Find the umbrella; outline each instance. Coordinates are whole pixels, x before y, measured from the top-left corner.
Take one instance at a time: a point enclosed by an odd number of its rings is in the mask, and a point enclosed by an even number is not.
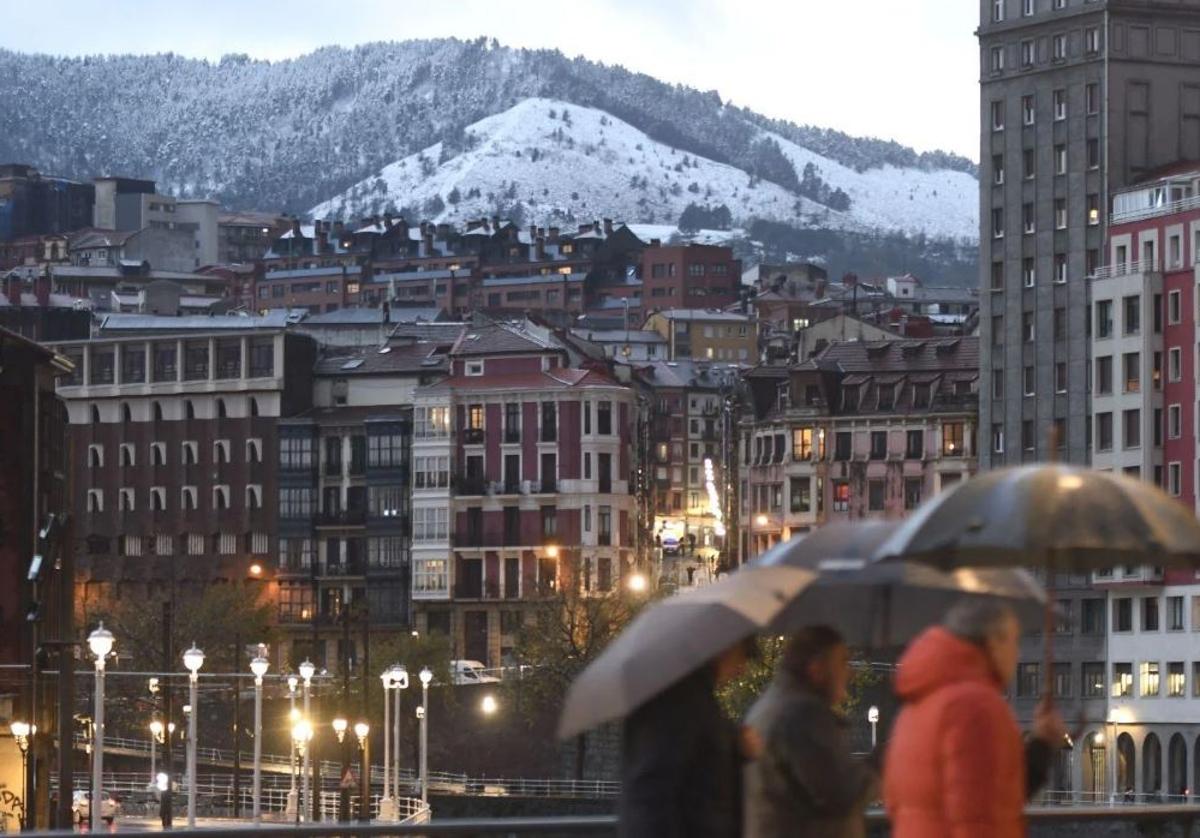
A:
[[[1000,469],[969,479],[923,505],[877,548],[876,556],[921,561],[946,570],[970,566],[1044,566],[1050,572],[1089,572],[1124,565],[1147,564],[1192,567],[1200,565],[1200,523],[1192,511],[1151,484],[1119,474],[1057,464],[1042,464]]]
[[[763,629],[814,577],[813,572],[786,566],[755,568],[744,568],[713,584],[681,593],[647,607],[573,682],[567,694],[558,729],[559,738],[568,738],[605,722],[626,715],[735,644]]]
[[[1045,589],[1025,570],[1003,568],[963,569],[948,573],[914,562],[880,562],[870,558],[880,544],[897,531],[898,522],[867,520],[827,525],[808,535],[775,546],[756,561],[755,566],[794,566],[818,573],[815,583],[801,591],[770,625],[771,632],[790,633],[807,625],[824,624],[837,628],[850,645],[858,647],[886,647],[907,642],[965,596],[988,596],[1008,599],[1022,620],[1034,624],[1047,600]]]

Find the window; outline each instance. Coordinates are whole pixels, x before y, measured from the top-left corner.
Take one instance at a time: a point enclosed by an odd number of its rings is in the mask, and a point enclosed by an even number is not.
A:
[[[1113,440],[1112,412],[1101,412],[1096,414],[1096,448],[1100,451],[1108,451],[1112,450]]]
[[[1156,632],[1160,630],[1159,599],[1155,596],[1142,597],[1142,631],[1151,631]]]
[[[439,438],[446,437],[449,433],[449,407],[415,407],[414,412],[414,436],[420,438]]]
[[[1000,154],[992,156],[992,179],[993,185],[1004,185],[1004,157]]]
[[[883,511],[885,507],[885,495],[886,485],[883,480],[870,480],[868,483],[868,511]]]
[[[1167,488],[1168,494],[1177,497],[1181,495],[1181,464],[1177,462],[1168,463],[1168,484]]]
[[[1035,0],[1023,0],[1023,16],[1031,16],[1035,14],[1035,7],[1036,5]]]
[[[1167,426],[1167,434],[1169,439],[1176,439],[1181,437],[1181,406],[1177,404],[1169,405],[1167,415],[1168,419]]]
[[[993,101],[990,107],[991,111],[992,131],[1000,131],[1004,130],[1005,124],[1005,110],[1003,101]]]
[[[166,465],[166,443],[162,442],[152,442],[150,446],[151,458],[151,462],[153,466],[160,467]]]
[[[1026,149],[1022,151],[1023,167],[1023,175],[1026,180],[1033,180],[1036,176],[1036,153],[1034,149]]]
[[[1086,598],[1081,601],[1081,633],[1089,635],[1102,635],[1105,631],[1105,600],[1100,598]]]
[[[311,517],[315,511],[315,490],[311,488],[280,488],[279,493],[279,518],[298,519]]]
[[[921,430],[908,430],[906,433],[906,459],[914,460],[918,460],[922,458],[924,453],[924,432]]]
[[[1100,202],[1099,195],[1094,193],[1089,193],[1086,197],[1086,221],[1089,226],[1097,226],[1100,222]]]
[[[1182,378],[1182,356],[1180,347],[1173,347],[1168,350],[1168,380],[1171,382],[1179,382]]]
[[[1023,698],[1032,698],[1040,696],[1040,664],[1030,662],[1018,663],[1016,682],[1016,696]]]
[[[555,506],[543,506],[540,510],[543,539],[554,539],[557,535],[557,510]]]
[[[135,455],[135,446],[131,443],[121,443],[119,449],[119,454],[120,466],[125,467],[131,467],[135,465],[136,456]]]
[[[557,440],[557,407],[556,402],[541,402],[541,434],[540,439],[544,442],[552,442]]]
[[[1031,40],[1023,40],[1021,43],[1021,63],[1023,67],[1031,67],[1035,62],[1036,53],[1035,42]],[[1032,124],[1026,121],[1025,125]]]
[[[1100,52],[1100,31],[1098,27],[1087,27],[1084,31],[1084,48],[1086,53],[1093,54]]]
[[[993,22],[1003,22],[1005,19],[1005,10],[1006,0],[992,0],[992,18]]]
[[[1004,369],[993,369],[992,374],[992,390],[993,398],[998,399],[1003,398],[1004,390]]]
[[[1133,672],[1131,663],[1114,663],[1111,694],[1113,698],[1125,698],[1132,697],[1133,691]]]
[[[993,453],[1002,454],[1004,451],[1004,429],[1002,423],[993,423],[992,428],[992,449]]]
[[[1027,202],[1022,206],[1023,233],[1029,235],[1036,233],[1036,216],[1034,204]],[[1032,287],[1033,258],[1027,258],[1023,261],[1028,265],[1026,287]]]
[[[1058,698],[1064,698],[1072,695],[1071,685],[1071,664],[1063,662],[1055,662],[1053,665],[1053,682],[1052,687],[1054,696]]]
[[[226,439],[214,440],[213,447],[213,461],[217,464],[227,464],[231,461],[230,456],[230,442]]]
[[[1067,100],[1066,91],[1062,89],[1053,90],[1052,97],[1052,102],[1054,117],[1056,121],[1065,119],[1067,114]]]
[[[835,435],[835,444],[834,461],[847,461],[851,459],[852,447],[852,433],[839,431]]]
[[[1137,295],[1125,296],[1123,300],[1124,318],[1124,335],[1135,335],[1140,333],[1140,296]]]
[[[1086,110],[1088,115],[1096,115],[1099,111],[1099,87],[1098,83],[1088,83],[1085,87],[1085,92]]]
[[[280,470],[307,470],[313,467],[313,439],[305,437],[281,437],[279,442],[280,448]]]
[[[1004,287],[1004,266],[1003,262],[993,262],[991,269],[991,291],[1002,291]]]
[[[1054,201],[1054,217],[1055,229],[1063,230],[1067,228],[1068,223],[1067,206],[1067,202],[1066,198],[1056,198]]]
[[[1160,664],[1157,662],[1142,662],[1139,667],[1140,695],[1144,697],[1158,696],[1160,692]]]
[[[1082,694],[1083,698],[1103,698],[1105,693],[1104,662],[1084,662],[1081,666]]]
[[[444,507],[418,507],[413,509],[413,541],[445,541],[449,538],[448,523],[448,509]]]
[[[142,540],[140,536],[126,536],[119,541],[121,555],[129,557],[142,556]]]
[[[228,485],[218,485],[212,487],[212,508],[216,510],[226,510],[230,508],[230,489]]]
[[[1065,60],[1067,53],[1067,39],[1065,34],[1053,35],[1052,42],[1053,58],[1057,61]],[[1065,114],[1061,117],[1056,116],[1056,118],[1065,118]]]
[[[1097,338],[1108,338],[1112,336],[1113,327],[1112,300],[1102,300],[1096,302],[1096,334]]]
[[[870,437],[870,458],[873,460],[881,460],[886,458],[887,454],[887,431],[872,431]]]
[[[1055,365],[1055,389],[1056,393],[1066,393],[1068,388],[1067,364],[1064,362],[1057,362]]]
[[[849,482],[845,481],[835,480],[832,485],[833,493],[833,510],[839,512],[844,512],[849,510],[850,495],[850,487]]]
[[[790,511],[794,513],[807,513],[811,511],[811,480],[806,477],[792,477],[789,481],[789,487]]]
[[[1036,116],[1036,101],[1034,95],[1026,95],[1022,97],[1022,118],[1023,124],[1028,126],[1035,124]]]
[[[1123,412],[1123,434],[1124,448],[1129,449],[1134,449],[1139,448],[1141,444],[1140,431],[1140,409],[1130,409]]]
[[[1130,632],[1133,628],[1132,624],[1133,600],[1128,597],[1113,598],[1113,632]]]
[[[1065,144],[1054,145],[1055,175],[1065,175],[1067,172],[1067,148]],[[1062,199],[1065,205],[1065,199]]]
[[[613,406],[611,401],[601,401],[597,403],[597,433],[601,435],[613,435]]]
[[[1186,693],[1186,678],[1184,664],[1182,661],[1168,663],[1168,684],[1167,697],[1183,697]]]
[[[245,507],[250,510],[257,510],[262,508],[262,485],[250,484],[245,487]]]
[[[947,457],[964,456],[964,422],[943,422],[942,427],[942,454]]]
[[[1004,50],[1003,46],[993,46],[990,51],[991,63],[991,69],[993,73],[998,73],[1003,71],[1004,67]]]
[[[484,408],[482,404],[473,404],[468,406],[467,411],[467,428],[470,430],[483,430],[484,426]]]
[[[449,484],[449,456],[419,456],[413,458],[413,484],[415,489],[423,489],[446,488]],[[474,458],[468,458],[468,472],[470,472],[470,461]],[[483,473],[480,465],[479,474]]]
[[[198,509],[198,496],[197,487],[193,486],[182,486],[180,490],[180,500],[181,508],[185,511],[194,511]]]
[[[118,494],[118,507],[119,511],[135,511],[135,490],[132,488],[120,488]]]
[[[1192,665],[1192,697],[1200,697],[1200,661],[1195,661]]]
[[[904,506],[906,510],[911,510],[917,508],[921,503],[923,491],[923,479],[919,477],[909,477],[904,479]]]
[[[1035,313],[1031,311],[1025,311],[1022,315],[1022,334],[1024,342],[1033,342],[1036,337],[1036,330]]]
[[[1124,353],[1122,357],[1123,386],[1124,392],[1131,393],[1140,392],[1140,353],[1135,352],[1131,353]]]
[[[993,237],[998,239],[1004,237],[1004,214],[1002,208],[994,208],[992,211],[992,231]]]
[[[1067,256],[1064,254],[1055,254],[1054,259],[1054,282],[1058,284],[1065,284],[1067,280]]]
[[[1023,394],[1027,397],[1035,395],[1036,381],[1036,372],[1034,366],[1025,366],[1023,372]]]
[[[1036,278],[1035,260],[1030,257],[1022,259],[1022,276],[1023,286],[1027,288],[1031,288],[1035,286]]]
[[[184,465],[194,465],[198,464],[198,443],[195,441],[183,441],[181,444],[181,460]]]
[[[88,464],[89,468],[103,468],[104,464],[104,449],[103,445],[97,444],[90,444],[88,447]]]
[[[1089,169],[1098,169],[1100,164],[1099,140],[1094,138],[1087,139],[1086,147],[1087,165]]]
[[[481,360],[477,361],[467,361],[465,364],[465,374],[468,376],[482,376],[484,373],[484,362]]]
[[[255,438],[245,439],[245,454],[246,462],[252,464],[262,464],[262,440]]]
[[[1021,435],[1022,448],[1027,451],[1034,451],[1036,448],[1036,439],[1035,426],[1033,420],[1022,420]]]
[[[149,505],[151,511],[165,511],[166,507],[166,492],[165,487],[151,487],[149,493]]]
[[[103,512],[104,507],[103,498],[103,490],[99,489],[89,489],[87,492],[87,511],[92,513]]]
[[[1184,631],[1184,596],[1168,596],[1166,599],[1166,605],[1167,631]]]

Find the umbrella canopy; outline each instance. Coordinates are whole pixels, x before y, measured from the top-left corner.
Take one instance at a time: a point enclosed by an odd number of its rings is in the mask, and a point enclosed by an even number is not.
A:
[[[823,624],[835,627],[852,647],[887,647],[906,643],[966,596],[987,596],[1008,599],[1022,621],[1034,627],[1048,598],[1043,588],[1027,571],[1007,568],[965,569],[949,573],[914,562],[880,562],[871,558],[877,547],[898,530],[900,522],[868,521],[829,524],[804,537],[778,544],[755,562],[759,566],[794,566],[818,573],[815,583],[803,590],[771,623],[770,631],[787,634],[809,625]]]
[[[1200,566],[1200,524],[1193,512],[1147,482],[1117,474],[1064,465],[1044,464],[1002,469],[975,476],[923,505],[877,548],[876,556],[921,561],[941,568],[1039,565],[1058,572],[1089,572],[1124,565],[1146,564],[1180,567]]]
[[[764,628],[814,577],[813,572],[786,566],[755,568],[744,568],[713,584],[685,592],[649,606],[574,680],[567,695],[558,730],[560,738],[571,737],[605,722],[626,715],[735,644]]]

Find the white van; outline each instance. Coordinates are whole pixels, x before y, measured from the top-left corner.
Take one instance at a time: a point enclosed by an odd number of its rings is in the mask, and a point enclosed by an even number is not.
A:
[[[464,685],[498,683],[501,679],[488,673],[482,662],[471,660],[453,660],[450,664],[452,683],[456,685]]]

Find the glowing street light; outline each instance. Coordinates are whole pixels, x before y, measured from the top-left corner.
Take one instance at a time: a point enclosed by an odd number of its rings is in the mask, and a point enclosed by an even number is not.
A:
[[[101,832],[102,816],[101,807],[98,802],[103,799],[102,790],[103,753],[104,747],[104,708],[105,662],[114,645],[114,636],[100,623],[96,629],[89,634],[88,641],[89,649],[95,657],[95,700],[93,734],[93,775],[92,786],[93,804],[90,808],[92,832]]]
[[[644,593],[648,587],[648,582],[644,574],[640,573],[632,573],[628,579],[627,584],[630,591],[637,594]]]
[[[498,703],[495,697],[491,694],[486,694],[482,699],[480,705],[481,711],[487,716],[491,716],[495,714],[498,709]]]
[[[21,812],[19,821],[21,829],[24,830],[26,824],[27,800],[27,773],[28,767],[27,758],[29,747],[29,736],[37,731],[35,726],[23,721],[12,721],[9,726],[20,752],[21,758],[22,783]]]
[[[383,731],[384,749],[383,763],[384,767],[383,792],[379,807],[379,817],[381,821],[395,820],[394,801],[391,795],[391,789],[390,774],[391,770],[390,705],[389,691],[393,688],[392,671],[390,666],[382,672],[380,676],[383,692],[384,718],[384,727]]]
[[[149,728],[151,735],[151,748],[150,785],[154,784],[157,776],[156,763],[157,745],[164,741],[165,727],[162,721],[158,719],[153,719],[150,723]]]
[[[183,655],[184,666],[189,672],[189,689],[190,711],[188,717],[188,727],[189,747],[187,755],[188,769],[188,828],[195,828],[197,789],[197,741],[198,693],[198,673],[204,663],[205,655],[194,643]]]
[[[348,720],[342,716],[338,716],[333,719],[331,724],[334,731],[337,736],[339,743],[343,743],[349,726]]]
[[[400,747],[401,699],[401,691],[407,689],[409,685],[409,676],[404,664],[394,664],[390,670],[394,693],[393,720],[393,769],[392,773],[393,789],[393,798],[398,802],[400,797],[399,790],[400,765],[401,753]]]
[[[300,676],[303,682],[303,713],[306,725],[311,719],[310,708],[311,682],[316,670],[315,665],[307,659],[298,666]],[[302,761],[301,778],[302,792],[301,797],[303,809],[308,813],[312,813],[312,793],[309,776],[309,766],[310,754],[308,748],[301,748],[300,753]],[[309,731],[311,740],[311,725]]]
[[[433,672],[426,666],[419,671],[419,677],[422,687],[422,703],[418,715],[420,723],[419,760],[419,776],[422,802],[427,804],[428,794],[428,772],[427,768],[428,746],[427,738],[428,728],[428,689],[433,677]]]
[[[292,738],[293,746],[303,758],[306,765],[308,756],[308,745],[313,736],[313,731],[311,726],[306,719],[301,719],[292,727]],[[302,819],[300,806],[295,807],[295,821],[298,825]]]

